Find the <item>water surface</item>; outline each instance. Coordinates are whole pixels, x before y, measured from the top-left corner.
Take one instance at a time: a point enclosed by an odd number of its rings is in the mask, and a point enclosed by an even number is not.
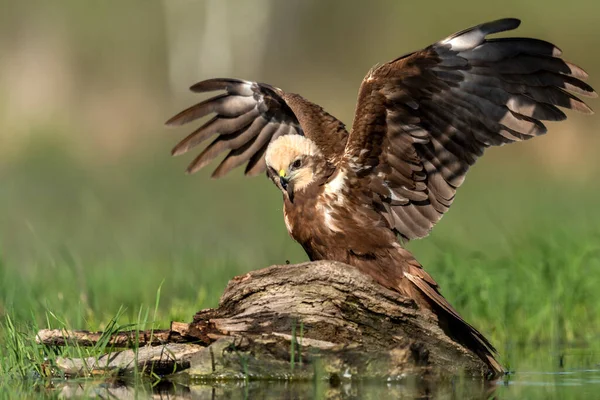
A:
[[[23,382],[0,382],[0,396],[11,398],[77,398],[88,397],[122,399],[138,398],[199,399],[371,399],[515,399],[539,400],[600,399],[600,354],[589,348],[584,349],[576,348],[557,351],[513,352],[511,358],[515,360],[515,370],[496,382],[489,382],[457,377],[436,383],[421,377],[406,377],[386,382],[363,381],[358,377],[343,381],[329,381],[325,379],[307,382],[277,382],[245,381],[209,383],[186,385],[169,382],[148,382],[134,384],[118,377],[109,380],[99,379],[62,380]]]

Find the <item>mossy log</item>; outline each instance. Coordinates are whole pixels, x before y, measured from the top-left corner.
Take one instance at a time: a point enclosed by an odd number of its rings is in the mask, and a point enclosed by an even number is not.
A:
[[[294,265],[279,265],[256,271],[232,279],[225,290],[218,308],[199,311],[191,323],[173,323],[171,329],[151,332],[122,332],[111,337],[112,347],[123,349],[137,343],[147,345],[136,350],[122,350],[104,357],[87,359],[58,359],[56,366],[67,374],[77,375],[109,371],[127,372],[139,367],[162,374],[171,374],[171,379],[182,383],[228,379],[313,379],[315,375],[340,380],[356,378],[395,380],[413,376],[447,377],[458,376],[490,377],[492,372],[477,356],[448,337],[438,325],[434,315],[419,311],[414,302],[393,291],[385,289],[354,268],[337,262],[321,261]],[[54,345],[73,343],[92,345],[99,340],[101,333],[75,331],[45,330],[38,333],[38,342]]]

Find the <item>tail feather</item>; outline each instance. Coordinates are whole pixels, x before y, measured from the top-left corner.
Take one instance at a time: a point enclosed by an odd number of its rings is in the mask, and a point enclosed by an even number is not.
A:
[[[458,313],[439,292],[435,282],[424,270],[420,268],[416,271],[410,270],[415,273],[404,272],[405,277],[417,287],[428,299],[442,310],[451,318],[451,322],[448,327],[451,332],[463,345],[476,353],[480,358],[486,362],[496,375],[504,374],[506,371],[495,358],[496,350],[488,340],[476,329],[464,320]]]

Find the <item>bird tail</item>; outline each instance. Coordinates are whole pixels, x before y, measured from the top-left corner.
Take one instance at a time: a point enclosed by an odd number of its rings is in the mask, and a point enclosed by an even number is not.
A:
[[[433,305],[447,315],[449,319],[447,328],[449,335],[464,346],[477,354],[483,361],[487,363],[496,376],[503,375],[506,371],[495,358],[497,351],[485,337],[476,329],[465,321],[458,313],[440,293],[437,289],[437,285],[433,279],[421,268],[410,268],[409,272],[404,273],[405,277],[417,287]]]

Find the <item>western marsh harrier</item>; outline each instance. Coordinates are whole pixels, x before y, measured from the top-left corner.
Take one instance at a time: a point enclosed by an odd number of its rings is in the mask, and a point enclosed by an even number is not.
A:
[[[596,97],[594,90],[582,80],[588,77],[582,69],[560,58],[561,51],[551,43],[531,38],[505,38],[487,39],[488,35],[517,28],[521,22],[516,19],[502,19],[461,31],[428,47],[375,67],[368,72],[360,87],[354,122],[350,131],[337,119],[303,97],[266,84],[235,79],[210,79],[193,85],[190,90],[200,93],[218,91],[222,93],[193,106],[171,118],[167,125],[181,125],[214,113],[213,117],[174,147],[173,155],[182,154],[214,135],[219,135],[190,164],[188,172],[195,173],[223,152],[229,151],[212,175],[220,178],[237,166],[246,163],[245,175],[255,175],[265,170],[268,176],[283,193],[285,223],[291,237],[301,244],[311,260],[330,259],[353,265],[383,285],[413,299],[421,309],[432,311],[449,334],[475,352],[497,373],[503,370],[494,358],[495,349],[477,330],[465,322],[441,294],[435,281],[398,241],[398,235],[407,240],[425,237],[449,208],[469,168],[484,152],[485,148],[529,139],[547,132],[542,121],[559,121],[567,118],[560,107],[591,114],[591,109],[573,94]]]

